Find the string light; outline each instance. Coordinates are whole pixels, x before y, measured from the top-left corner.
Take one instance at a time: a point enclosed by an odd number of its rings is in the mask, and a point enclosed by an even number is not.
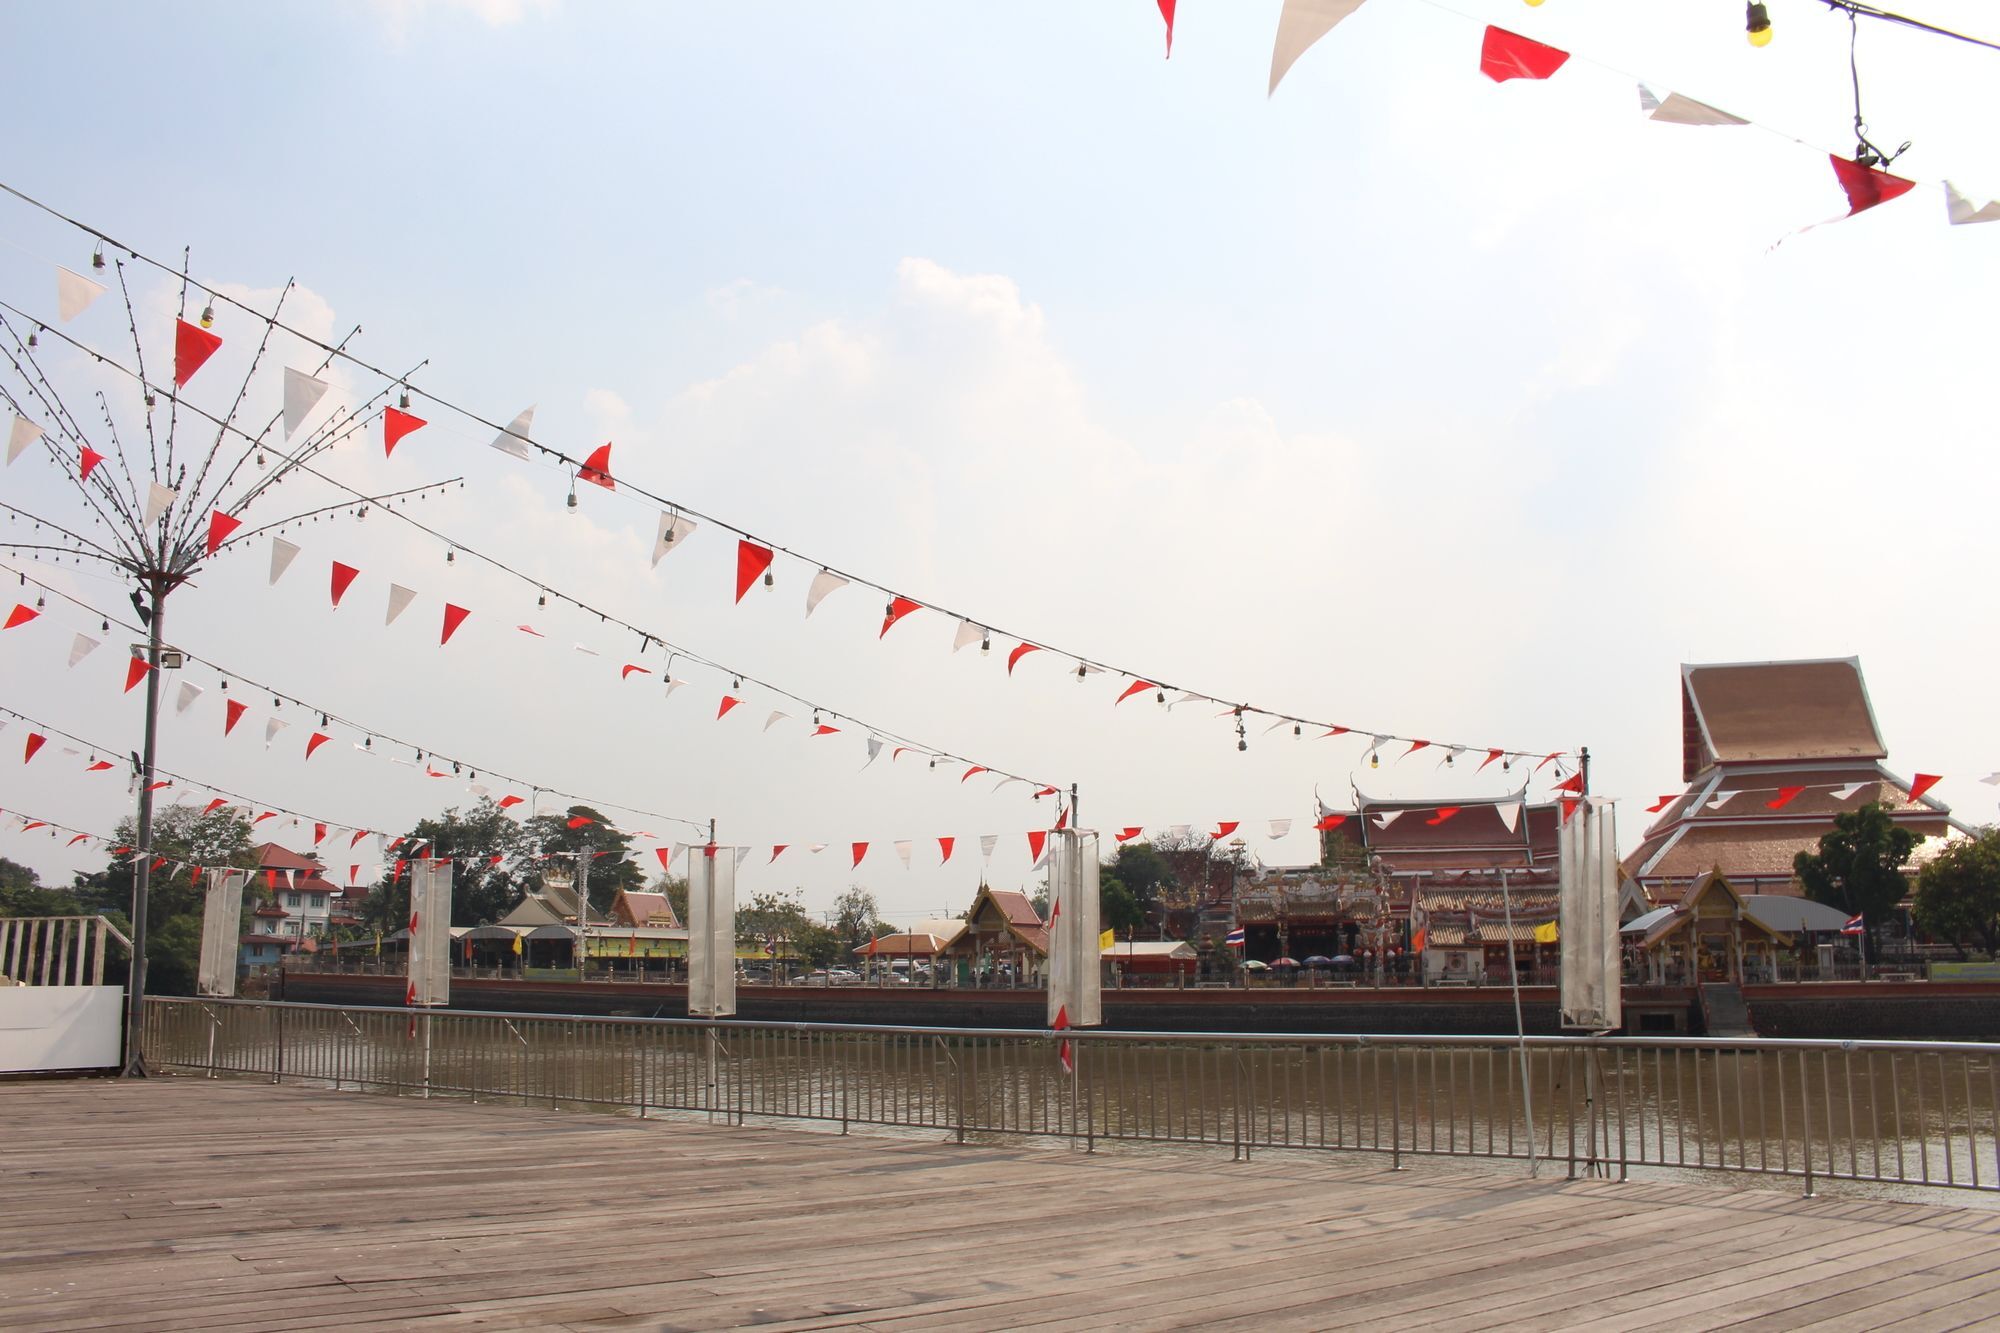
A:
[[[200,326],[204,329],[212,328],[215,317],[212,301],[205,305],[199,317]]]
[[[91,263],[94,270],[103,271],[106,267],[106,261],[102,242],[100,239],[94,247]]]
[[[1749,0],[1746,11],[1746,27],[1748,43],[1754,47],[1762,48],[1769,45],[1773,36],[1771,23],[1766,4],[1759,0]]]

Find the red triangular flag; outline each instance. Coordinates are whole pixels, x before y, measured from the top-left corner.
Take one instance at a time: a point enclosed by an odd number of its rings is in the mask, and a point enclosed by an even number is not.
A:
[[[865,856],[869,846],[868,842],[863,841],[852,843],[852,866],[857,867]]]
[[[498,807],[502,809],[506,809],[518,804],[523,803],[524,799],[516,795],[509,794],[502,797],[497,803]]]
[[[305,758],[310,759],[317,748],[329,741],[332,737],[316,731],[311,734],[308,740],[305,751]]]
[[[40,734],[30,732],[26,739],[23,763],[29,762],[46,742],[46,737]]]
[[[1115,836],[1115,840],[1121,843],[1129,841],[1140,836],[1143,830],[1139,825],[1121,829]]]
[[[1047,830],[1034,830],[1027,833],[1028,840],[1031,853],[1031,861],[1039,862],[1043,855],[1047,837]]]
[[[1504,752],[1500,749],[1489,749],[1486,757],[1479,767],[1478,771],[1482,770],[1493,762],[1501,758]]]
[[[47,827],[46,821],[33,820],[24,822],[20,831],[24,832],[43,827]]]
[[[313,845],[316,847],[323,841],[326,835],[328,826],[322,822],[316,822],[314,826],[315,832],[314,831]]]
[[[1489,24],[1485,31],[1480,64],[1481,71],[1496,82],[1520,78],[1537,80],[1549,78],[1568,60],[1568,53]]]
[[[276,892],[277,876],[278,872],[274,869],[268,869],[264,871],[266,879],[267,892]]]
[[[884,621],[878,634],[878,640],[885,635],[891,627],[901,619],[911,613],[922,608],[919,603],[900,595],[893,597],[887,609]]]
[[[961,777],[962,784],[973,776],[990,770],[981,766],[969,766],[967,770]]]
[[[615,490],[615,484],[609,472],[611,444],[607,442],[599,447],[590,454],[578,474],[580,480],[600,486],[608,490]]]
[[[349,871],[349,879],[350,887],[357,883],[359,864],[351,864]]]
[[[1565,796],[1561,800],[1561,823],[1566,824],[1575,811],[1582,803],[1581,798]]]
[[[1142,680],[1134,680],[1118,697],[1115,703],[1121,704],[1127,699],[1134,696],[1157,688],[1153,683]]]
[[[129,659],[128,668],[124,691],[129,692],[144,678],[151,669],[150,663],[142,658],[135,656]]]
[[[1011,676],[1016,665],[1021,658],[1030,652],[1038,650],[1038,645],[1022,643],[1010,652],[1007,661],[1007,673]]]
[[[628,679],[630,675],[635,673],[644,674],[652,674],[648,668],[635,664],[626,664],[621,667],[621,679]]]
[[[12,629],[31,621],[40,615],[40,611],[35,608],[22,604],[17,603],[9,614],[4,625],[4,629]]]
[[[1653,806],[1647,807],[1647,812],[1656,813],[1662,810],[1667,806],[1679,799],[1679,794],[1662,795]]]
[[[1940,775],[1918,773],[1913,775],[1909,788],[1909,801],[1915,803],[1931,788],[1942,779]]]
[[[426,425],[426,420],[394,407],[387,407],[383,410],[385,457],[392,455],[394,448],[404,437]]]
[[[241,520],[216,509],[211,513],[206,548],[207,554],[213,555],[242,524]]]
[[[838,733],[840,729],[829,725],[821,724],[815,728],[813,735],[816,737],[829,735]]]
[[[1456,806],[1440,806],[1433,817],[1426,821],[1427,825],[1435,826],[1440,825],[1459,813],[1462,807]]]
[[[441,646],[447,643],[469,614],[468,609],[448,603],[444,607],[440,642]]]
[[[84,446],[81,451],[80,459],[79,476],[79,481],[87,481],[91,474],[98,465],[105,461],[105,456],[88,446]]]
[[[257,815],[252,821],[253,825],[260,824],[264,821],[276,817],[276,812],[265,812]]]
[[[1772,800],[1765,803],[1767,809],[1777,810],[1784,808],[1806,790],[1805,786],[1800,785],[1778,787],[1776,797]]]
[[[717,715],[718,721],[742,701],[732,696],[724,695],[720,702]]]
[[[360,571],[355,567],[333,560],[331,567],[331,594],[332,604],[337,607],[346,591]]]
[[[737,564],[736,601],[740,602],[749,589],[770,566],[774,557],[773,550],[745,540],[739,540]]]
[[[212,813],[218,809],[226,805],[227,801],[223,798],[218,797],[210,800],[205,807],[203,811],[204,816]]]
[[[567,827],[573,830],[593,825],[596,821],[584,816],[577,816],[567,819]]]
[[[76,835],[69,840],[68,846],[75,846],[77,843],[88,839],[90,835],[86,833],[81,833]]]
[[[1240,821],[1221,821],[1216,829],[1209,834],[1212,840],[1219,840],[1230,835],[1239,827]]]
[[[1176,0],[1157,0],[1159,10],[1164,20],[1166,29],[1166,57],[1170,58],[1173,39],[1173,32],[1175,16]]]
[[[938,838],[941,854],[941,864],[949,862],[955,849],[955,837],[946,836]]]
[[[1326,831],[1338,827],[1350,817],[1346,814],[1326,814],[1316,822],[1315,829],[1319,831]]]
[[[1830,162],[1850,205],[1847,217],[1902,195],[1914,187],[1914,182],[1830,153]]]
[[[229,734],[247,710],[247,704],[236,700],[225,700],[225,737]]]
[[[219,336],[183,320],[176,321],[175,370],[175,385],[184,385],[205,363],[221,345],[222,340]]]
[[[1070,1040],[1065,1036],[1058,1043],[1058,1055],[1060,1064],[1065,1073],[1074,1073],[1074,1065]],[[1058,1013],[1052,1025],[1052,1029],[1059,1033],[1067,1031],[1070,1025],[1067,1015],[1066,1006],[1059,1006]]]
[[[773,847],[770,858],[770,862],[775,862],[782,853],[787,848],[788,844],[778,844]]]
[[[1408,750],[1404,752],[1404,757],[1413,754],[1422,749],[1429,747],[1431,743],[1427,740],[1413,740]]]
[[[113,766],[109,761],[97,760],[89,765],[86,771],[93,772],[109,770]]]
[[[672,852],[670,848],[664,847],[659,847],[655,849],[658,858],[664,871],[669,868]]]
[[[1581,794],[1583,787],[1583,776],[1580,771],[1563,781],[1556,784],[1552,790]]]

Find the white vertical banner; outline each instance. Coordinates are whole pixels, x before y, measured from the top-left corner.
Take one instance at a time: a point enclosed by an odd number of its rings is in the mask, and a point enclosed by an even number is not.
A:
[[[411,909],[408,958],[409,987],[405,1001],[411,1006],[440,1007],[449,1004],[451,953],[450,921],[453,880],[453,861],[421,859],[409,863]]]
[[[241,923],[244,894],[251,872],[243,869],[208,869],[205,889],[200,954],[197,979],[197,994],[232,999],[237,993],[237,966],[240,949]]]
[[[1094,1027],[1102,1024],[1099,912],[1098,834],[1074,829],[1052,831],[1048,850],[1050,914],[1048,933],[1050,944],[1048,999],[1048,1021],[1051,1027]]]
[[[1584,798],[1561,828],[1559,836],[1559,927],[1561,958],[1561,1018],[1563,1026],[1602,1031],[1622,1026],[1617,907],[1620,877],[1615,828],[1615,806]]]
[[[689,976],[688,1013],[700,1017],[729,1017],[736,1013],[736,942],[734,888],[735,857],[719,857],[713,848],[691,847],[687,870],[689,913]]]

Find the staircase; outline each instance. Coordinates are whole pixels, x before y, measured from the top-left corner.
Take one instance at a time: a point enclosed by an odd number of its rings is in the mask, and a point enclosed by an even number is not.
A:
[[[1747,1006],[1739,986],[1730,982],[1703,983],[1699,988],[1700,1002],[1707,1035],[1722,1038],[1753,1037],[1757,1034],[1752,1024]]]

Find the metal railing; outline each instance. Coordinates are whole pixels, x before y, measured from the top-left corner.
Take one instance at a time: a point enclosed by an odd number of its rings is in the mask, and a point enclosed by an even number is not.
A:
[[[0,984],[35,986],[104,986],[108,941],[115,940],[129,952],[131,942],[103,916],[0,917]]]
[[[1623,1179],[1632,1171],[1718,1171],[1801,1178],[1809,1195],[1820,1180],[1997,1190],[2000,1175],[2000,1044],[1891,1042],[1069,1032],[1075,1073],[1063,1071],[1056,1036],[1046,1031],[541,1016],[148,998],[146,1052],[160,1066],[383,1091],[722,1116],[894,1127],[972,1137],[1016,1135],[1229,1148],[1238,1158],[1260,1149],[1361,1151],[1390,1157],[1500,1157]]]

